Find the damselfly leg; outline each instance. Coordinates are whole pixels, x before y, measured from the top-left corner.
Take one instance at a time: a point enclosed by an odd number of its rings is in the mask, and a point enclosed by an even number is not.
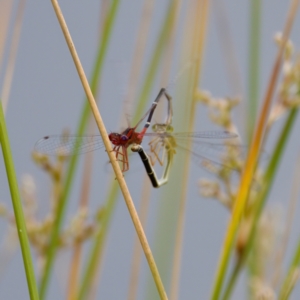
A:
[[[169,124],[155,124],[152,126],[152,130],[159,135],[153,138],[148,144],[150,146],[150,150],[149,157],[152,165],[154,165],[157,160],[162,167],[164,163],[166,158],[166,153],[167,153],[171,152],[172,156],[177,153],[175,149],[177,145],[176,141],[171,135],[167,138],[161,138],[165,132],[171,134],[173,131],[173,127]]]

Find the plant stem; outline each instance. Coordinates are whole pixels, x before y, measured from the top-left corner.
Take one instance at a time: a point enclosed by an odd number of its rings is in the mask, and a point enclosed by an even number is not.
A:
[[[64,35],[71,54],[79,76],[88,99],[101,136],[110,161],[114,171],[126,204],[137,233],[139,238],[155,282],[161,299],[167,299],[167,296],[150,248],[142,226],[137,214],[134,204],[128,189],[118,162],[115,157],[103,122],[93,95],[84,72],[71,37],[59,6],[57,0],[52,0],[52,3],[59,22]]]
[[[192,132],[194,128],[195,124],[196,109],[197,101],[194,96],[198,86],[203,62],[208,20],[209,20],[210,2],[209,0],[203,0],[205,1],[200,1],[195,5],[193,17],[189,13],[187,16],[192,19],[192,22],[188,21],[189,29],[195,28],[194,33],[189,43],[191,44],[189,57],[196,59],[195,69],[192,75],[189,76],[190,81],[190,85],[187,86],[187,94],[189,99],[191,99],[189,116],[188,121],[188,131]],[[182,173],[183,177],[181,181],[181,188],[179,202],[179,207],[176,223],[174,226],[176,234],[174,245],[174,255],[172,263],[172,270],[170,290],[170,299],[175,300],[179,298],[180,277],[181,271],[181,264],[183,248],[184,232],[186,208],[189,180],[190,160],[190,156],[186,155]],[[187,148],[191,147],[191,143]]]
[[[256,209],[254,213],[254,217],[247,244],[244,250],[237,261],[231,274],[222,299],[229,299],[236,281],[241,270],[244,265],[252,247],[255,235],[256,230],[256,226],[260,217],[263,208],[265,204],[272,186],[280,162],[287,142],[294,124],[298,112],[298,108],[293,108],[290,112],[288,117],[276,144],[275,149],[264,176],[263,182],[264,186],[262,191],[256,201]]]
[[[65,213],[69,196],[75,173],[77,167],[78,157],[77,155],[72,155],[66,174],[64,186],[58,204],[58,208],[52,233],[50,239],[44,271],[40,285],[40,293],[41,299],[44,299],[47,289],[53,265],[61,226]],[[112,4],[110,12],[105,22],[103,34],[100,42],[99,49],[92,76],[91,87],[94,95],[96,95],[105,56],[108,47],[109,39],[111,35],[112,28],[115,18],[119,1],[120,0],[115,0]],[[85,101],[81,116],[76,133],[78,136],[83,135],[85,130],[90,113],[91,112],[88,101]]]
[[[300,271],[296,272],[298,267],[299,270],[300,260],[300,241],[299,239],[298,244],[292,262],[288,271],[286,277],[282,286],[280,292],[278,299],[280,300],[284,300],[288,299],[296,283],[297,277],[299,276],[295,275]]]
[[[149,96],[160,61],[162,57],[163,51],[166,45],[170,31],[172,28],[172,22],[174,21],[173,12],[175,7],[176,1],[170,1],[170,3],[165,16],[164,20],[165,20],[162,26],[162,30],[161,30],[152,56],[149,63],[145,80],[142,89],[138,98],[139,101],[135,113],[135,117],[133,121],[134,123],[138,122],[138,119],[143,112],[145,108],[146,101]]]
[[[253,175],[259,154],[259,152],[269,114],[269,112],[272,102],[272,100],[280,70],[282,57],[288,37],[290,33],[297,10],[299,4],[299,0],[295,0],[291,3],[283,33],[283,41],[276,56],[272,72],[264,100],[261,113],[258,120],[257,125],[246,162],[239,189],[232,213],[231,219],[228,225],[224,242],[224,246],[221,251],[220,261],[216,276],[211,299],[215,300],[219,299],[229,260],[236,234],[238,228],[247,203],[247,199],[248,191],[252,181]]]
[[[118,192],[115,180],[111,187],[107,201],[105,205],[105,210],[100,231],[95,238],[92,248],[89,254],[81,285],[79,291],[79,298],[84,300],[91,285],[102,257],[103,249],[105,245],[105,241],[114,210],[117,199],[116,199]],[[156,43],[154,52],[149,64],[146,77],[142,88],[142,92],[138,98],[139,104],[135,112],[133,120],[138,120],[144,109],[148,99],[153,82],[159,66],[159,62],[162,56],[165,45],[168,40],[167,38],[171,29],[172,17],[170,16],[172,8],[174,4],[170,3],[169,9],[166,13],[165,21],[163,25]]]
[[[17,180],[15,172],[13,160],[10,147],[8,135],[1,100],[0,102],[0,141],[2,149],[3,156],[6,169],[9,186],[11,195],[15,218],[16,224],[16,228],[18,233],[22,254],[25,270],[30,297],[30,299],[34,300],[39,299],[38,291],[34,271],[29,242],[27,234],[26,225],[21,202],[20,197]]]
[[[93,281],[93,277],[94,277],[101,258],[105,244],[105,240],[109,227],[117,200],[117,196],[118,192],[117,185],[115,180],[112,180],[112,186],[111,191],[106,204],[104,207],[104,211],[103,216],[101,220],[101,226],[99,231],[95,237],[94,241],[89,254],[85,269],[84,274],[81,285],[79,289],[79,294],[77,299],[80,300],[86,299],[87,294]]]
[[[259,81],[260,51],[260,41],[261,19],[261,0],[250,0],[251,10],[251,18],[250,31],[250,43],[249,50],[250,48],[249,61],[249,65],[248,67],[249,71],[248,94],[248,108],[246,116],[247,116],[247,130],[248,140],[250,143],[255,125],[255,123],[257,112],[258,101],[259,95]]]

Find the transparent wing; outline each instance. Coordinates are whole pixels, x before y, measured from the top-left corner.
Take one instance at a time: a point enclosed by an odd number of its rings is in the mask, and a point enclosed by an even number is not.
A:
[[[165,132],[161,133],[157,132],[150,133],[146,133],[145,136],[154,137],[159,137],[164,138],[173,137],[177,139],[192,138],[214,139],[227,139],[234,138],[238,137],[238,134],[232,132],[226,131],[202,131],[198,132],[181,132],[171,133]]]
[[[193,161],[201,165],[204,160],[208,160],[215,164],[232,169],[237,169],[237,163],[245,160],[247,156],[249,149],[247,145],[242,145],[238,144],[233,141],[226,141],[226,143],[222,143],[216,138],[210,137],[211,142],[205,140],[202,135],[196,134],[192,136],[192,132],[189,137],[185,135],[183,138],[175,136],[177,134],[161,135],[154,135],[155,139],[151,140],[157,142],[157,144],[154,148],[158,157],[162,157],[163,147],[174,148],[175,152],[179,149],[190,152],[192,157]],[[262,149],[260,156],[260,160],[268,160],[268,154]],[[230,136],[219,134],[218,136],[222,139],[231,138]],[[188,139],[191,141],[189,146]]]
[[[248,152],[248,146],[238,144],[238,143],[233,140],[239,136],[237,133],[226,131],[211,131],[189,132],[178,132],[164,131],[164,126],[161,126],[158,132],[145,133],[145,138],[151,141],[155,140],[163,147],[177,144],[177,146],[193,153],[193,156],[196,156],[210,160],[218,164],[224,165],[224,155],[228,156],[228,153],[239,159],[245,160]],[[266,151],[262,149],[260,153],[260,161],[268,160],[269,156]],[[186,148],[189,140],[191,143],[191,148]],[[220,140],[227,140],[225,143],[225,141],[221,143]],[[173,142],[168,143],[166,141],[168,140]],[[234,141],[227,141],[231,139]]]
[[[213,139],[225,139],[236,138],[239,136],[236,133],[227,131],[200,131],[202,132],[197,132],[175,133],[172,135],[176,138],[185,138],[183,137],[194,138]]]
[[[101,136],[97,135],[91,136],[67,136],[67,137],[60,135],[49,135],[51,136],[46,136],[41,139],[35,144],[34,151],[45,154],[50,155],[57,155],[68,156],[74,154],[80,154],[85,153],[99,149],[103,147],[103,142]]]
[[[208,143],[202,142],[204,143],[195,143],[191,152],[191,157],[194,163],[209,172],[215,175],[219,176],[222,174],[228,176],[230,173],[230,177],[233,182],[238,183],[241,175],[246,157],[249,150],[247,146],[232,144],[218,144]],[[251,182],[251,188],[257,190],[261,188],[259,182],[253,177]],[[260,160],[266,160],[269,158],[267,153],[263,149],[260,154]]]
[[[164,131],[164,126],[158,129],[162,131],[158,132],[144,134],[149,138],[153,139],[155,147],[153,149],[159,152],[167,146],[168,148],[172,147],[176,149],[177,147],[191,152],[194,160],[198,159],[200,163],[204,159],[210,160],[218,164],[224,165],[224,156],[230,151],[234,151],[234,155],[239,158],[245,158],[248,150],[247,146],[240,146],[233,142],[232,144],[226,143],[221,143],[220,140],[233,139],[239,136],[235,133],[227,131],[212,131],[190,132],[179,132],[173,133],[168,131]],[[161,154],[156,153],[156,156],[161,156]],[[188,142],[188,141],[190,141],[190,146]]]
[[[190,149],[188,148],[186,144],[177,141],[176,149],[177,148],[191,153],[191,157],[195,164],[201,167],[204,161],[209,161],[216,165],[225,167],[234,170],[239,169],[239,163],[237,162],[242,162],[245,158],[247,154],[248,150],[247,146],[238,145],[234,144],[220,144],[210,143],[203,141],[194,141]]]
[[[241,145],[230,141],[222,144],[220,143],[212,143],[204,141],[193,139],[193,144],[191,150],[194,155],[199,155],[218,163],[224,164],[224,157],[230,157],[233,159],[238,159],[245,160],[248,154],[249,148],[247,145]],[[260,158],[259,156],[260,161],[268,160],[269,156],[266,151],[262,149],[260,152]],[[178,140],[179,146],[186,148],[183,143]]]
[[[210,160],[214,161],[214,162],[223,164],[224,156],[232,155],[236,158],[245,159],[246,156],[248,151],[248,147],[246,146],[239,145],[235,144],[220,144],[210,143],[198,141],[194,142],[192,148],[192,153],[197,156],[201,156]]]

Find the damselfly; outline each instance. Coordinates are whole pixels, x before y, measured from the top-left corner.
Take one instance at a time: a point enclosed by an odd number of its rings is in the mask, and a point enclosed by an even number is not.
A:
[[[153,115],[158,103],[163,96],[165,96],[169,103],[171,102],[171,98],[164,88],[162,88],[156,98],[149,110],[144,115],[136,125],[135,127],[129,127],[121,133],[116,133],[114,132],[109,134],[109,138],[113,145],[114,145],[113,150],[116,154],[116,158],[122,165],[122,172],[129,170],[129,164],[127,150],[128,147],[133,144],[137,145],[141,143],[151,122]],[[103,147],[103,142],[101,136],[71,136],[52,135],[44,137],[37,142],[34,149],[37,152],[49,155],[58,155],[65,156],[89,152]],[[137,127],[147,116],[147,120],[141,132],[136,132]],[[171,108],[171,104],[168,105],[168,116],[172,116]],[[167,118],[167,123],[171,122]]]
[[[109,138],[114,145],[113,150],[116,154],[116,159],[121,163],[123,173],[129,169],[127,149],[131,144],[131,150],[138,153],[142,159],[148,175],[154,187],[159,187],[167,182],[170,169],[176,150],[179,146],[178,142],[183,139],[192,139],[194,144],[198,145],[197,149],[193,150],[195,155],[216,162],[220,162],[220,156],[225,150],[224,144],[216,144],[202,140],[204,139],[215,140],[235,138],[237,134],[226,131],[212,131],[173,133],[172,120],[172,99],[163,87],[150,108],[136,125],[135,127],[129,127],[121,133],[110,133]],[[49,135],[39,140],[36,144],[34,150],[37,152],[49,155],[57,155],[66,156],[85,153],[99,149],[103,147],[103,142],[100,135],[86,136],[75,136]],[[155,124],[151,129],[155,132],[147,133],[149,127],[156,107],[163,95],[168,101],[168,111],[166,123],[160,124]],[[158,180],[152,166],[157,159],[161,165],[165,164],[165,168],[163,174],[162,179]],[[149,157],[144,151],[141,144],[145,136],[152,139],[149,144],[151,153],[150,157],[151,163]],[[136,132],[137,127],[147,116],[147,120],[141,132]],[[158,155],[162,150],[163,156]]]
[[[166,183],[167,183],[171,165],[174,159],[177,149],[182,149],[188,151],[192,154],[194,160],[197,159],[199,164],[208,161],[214,164],[223,165],[222,157],[228,148],[229,146],[239,150],[244,150],[244,147],[235,145],[228,145],[212,142],[213,141],[223,139],[230,139],[238,137],[236,133],[225,131],[213,131],[191,132],[181,132],[173,133],[173,127],[168,124],[155,124],[152,128],[154,132],[152,133],[147,133],[146,136],[153,139],[147,144],[151,147],[148,156],[140,144],[132,145],[131,150],[139,153],[140,156],[153,187],[157,188]],[[157,160],[161,166],[165,164],[165,168],[163,174],[162,179],[158,180],[153,166]],[[187,148],[188,141],[189,139],[192,145],[192,149]]]
[[[177,149],[181,149],[189,151],[192,155],[194,160],[197,159],[198,163],[200,159],[201,164],[207,163],[209,161],[214,164],[216,163],[220,165],[224,162],[220,162],[222,156],[230,146],[212,142],[215,140],[237,138],[238,134],[227,131],[213,131],[191,132],[173,133],[172,120],[173,114],[172,103],[172,99],[169,95],[168,110],[168,114],[166,122],[161,124],[154,124],[152,127],[153,133],[147,133],[145,136],[152,138],[148,144],[150,147],[149,154],[147,155],[141,144],[132,144],[131,150],[139,154],[153,187],[157,188],[167,183],[170,171]],[[157,160],[161,166],[164,166],[164,170],[160,179],[157,178],[156,173],[153,167]],[[233,148],[239,151],[246,148],[232,144]],[[187,148],[188,143],[191,145],[193,150]],[[205,139],[210,141],[204,141]]]

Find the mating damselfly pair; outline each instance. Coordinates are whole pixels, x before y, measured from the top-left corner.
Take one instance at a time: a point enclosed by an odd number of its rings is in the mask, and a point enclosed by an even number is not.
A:
[[[173,133],[172,121],[173,111],[171,97],[164,88],[162,88],[150,108],[134,127],[129,127],[120,133],[110,133],[109,138],[113,145],[113,150],[116,155],[116,159],[120,162],[122,171],[124,172],[129,170],[129,163],[127,150],[130,145],[133,152],[138,152],[153,186],[156,188],[167,183],[170,170],[175,155],[178,148],[184,149],[190,151],[194,157],[209,161],[213,163],[222,164],[220,157],[226,148],[226,145],[213,142],[222,139],[229,139],[236,138],[238,134],[227,131],[212,131],[190,132],[177,132]],[[103,142],[100,135],[86,136],[72,136],[50,135],[44,137],[37,142],[34,151],[49,155],[56,155],[67,156],[85,153],[99,149],[103,147]],[[153,132],[147,132],[152,120],[154,113],[159,102],[164,96],[168,102],[166,122],[154,124],[152,127]],[[153,166],[157,161],[164,167],[162,178],[158,179],[155,173]],[[149,143],[150,149],[147,155],[141,144],[146,136],[151,139]],[[191,140],[193,145],[193,150],[185,148],[187,139]],[[140,132],[136,131],[138,126],[142,123],[145,118],[147,118],[146,122],[143,128]]]

